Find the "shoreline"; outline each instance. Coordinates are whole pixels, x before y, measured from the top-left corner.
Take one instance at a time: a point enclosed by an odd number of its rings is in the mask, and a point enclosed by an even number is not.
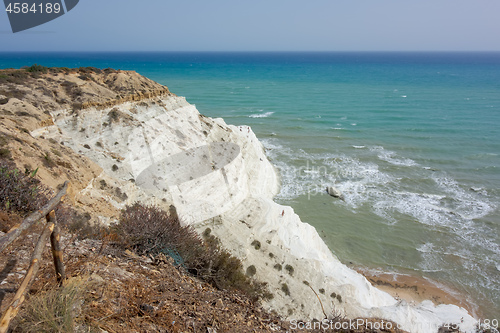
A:
[[[397,300],[403,300],[412,306],[417,305],[422,302],[428,300],[432,301],[435,305],[446,304],[451,304],[465,309],[472,317],[481,317],[481,312],[479,306],[469,301],[459,292],[450,287],[423,277],[416,276],[398,273],[393,273],[379,272],[359,266],[350,267],[363,276],[375,287],[389,294]]]

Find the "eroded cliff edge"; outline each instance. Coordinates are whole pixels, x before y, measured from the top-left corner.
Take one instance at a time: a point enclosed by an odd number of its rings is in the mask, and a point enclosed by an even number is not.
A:
[[[279,189],[278,177],[261,144],[249,126],[228,126],[223,120],[205,117],[184,99],[169,92],[167,88],[133,72],[91,69],[69,70],[64,69],[20,78],[2,77],[0,83],[0,128],[4,153],[12,157],[20,168],[38,169],[44,183],[53,186],[68,178],[74,185],[73,199],[76,205],[98,217],[100,223],[109,223],[116,219],[121,208],[137,201],[156,204],[167,209],[173,204],[184,222],[202,231],[209,227],[221,240],[223,245],[242,260],[248,273],[268,283],[269,290],[275,297],[264,305],[287,318],[311,319],[324,317],[321,304],[329,314],[334,307],[351,317],[375,317],[393,320],[410,332],[434,332],[444,323],[458,323],[464,331],[472,331],[475,321],[465,310],[453,305],[434,305],[429,300],[415,306],[396,300],[386,293],[375,288],[362,276],[344,265],[334,257],[313,227],[301,221],[291,208],[275,204],[272,199]],[[317,292],[320,303],[311,289]]]

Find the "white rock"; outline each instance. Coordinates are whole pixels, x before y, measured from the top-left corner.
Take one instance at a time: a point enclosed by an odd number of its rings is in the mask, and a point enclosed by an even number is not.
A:
[[[332,186],[329,186],[327,189],[327,193],[332,196],[338,198],[343,198],[343,193],[342,195],[341,191],[336,188]]]

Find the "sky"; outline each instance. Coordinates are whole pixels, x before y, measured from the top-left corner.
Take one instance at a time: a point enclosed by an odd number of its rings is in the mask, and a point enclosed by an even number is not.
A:
[[[141,1],[119,0],[81,0],[75,8],[61,17],[37,27],[13,34],[6,13],[0,3],[0,51],[337,51],[500,51],[500,0],[310,0],[306,1],[288,0],[176,0],[145,0]]]

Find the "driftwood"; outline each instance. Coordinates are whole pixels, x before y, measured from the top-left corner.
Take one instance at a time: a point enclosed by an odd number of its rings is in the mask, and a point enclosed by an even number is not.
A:
[[[60,229],[57,223],[56,214],[55,216],[55,211],[51,211],[46,217],[46,219],[49,224],[52,223],[54,224],[54,228],[52,234],[51,232],[50,239],[53,259],[56,272],[57,280],[60,286],[62,283],[66,277],[65,274],[65,270],[63,260],[63,252],[61,251],[60,240]]]
[[[44,217],[55,208],[66,194],[68,189],[69,183],[67,180],[63,185],[63,186],[59,193],[53,198],[44,206],[39,210],[31,214],[31,215],[24,219],[22,223],[18,226],[10,230],[7,234],[0,238],[0,253],[10,244],[25,230],[29,228],[38,221]]]
[[[22,303],[24,302],[26,293],[33,282],[39,268],[42,253],[50,235],[53,231],[54,227],[54,223],[50,222],[46,226],[37,243],[34,252],[32,256],[30,265],[25,277],[22,282],[11,303],[0,320],[0,333],[4,333],[7,332],[11,319],[16,316]]]

